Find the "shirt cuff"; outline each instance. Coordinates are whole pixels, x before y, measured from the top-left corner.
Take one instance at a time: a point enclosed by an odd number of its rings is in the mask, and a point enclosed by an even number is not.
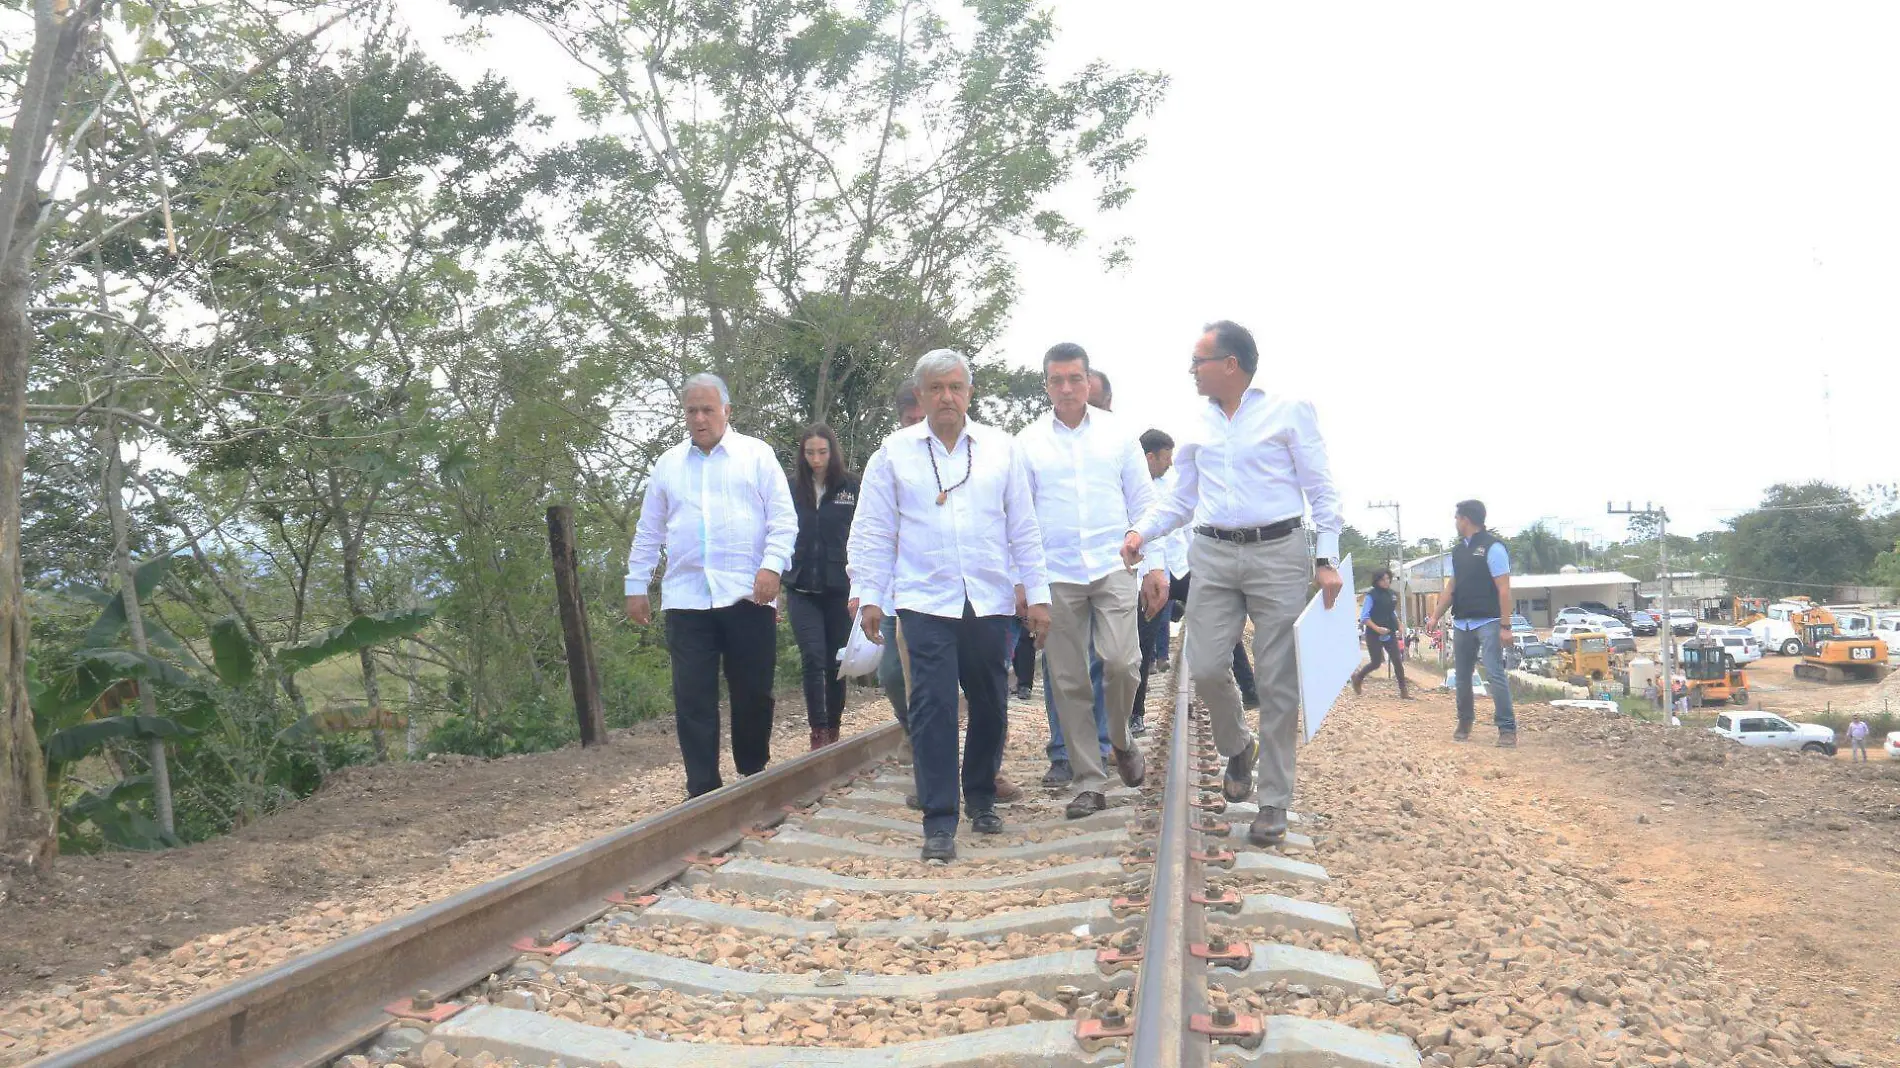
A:
[[[638,579],[634,575],[630,574],[625,577],[625,596],[646,595],[649,584]]]
[[[789,562],[786,558],[768,553],[761,559],[760,570],[770,570],[782,576],[788,568]]]
[[[1046,583],[1025,587],[1025,602],[1030,605],[1048,605],[1052,603],[1050,587]]]
[[[1339,557],[1339,534],[1335,532],[1326,532],[1322,531],[1317,533],[1316,542],[1316,556],[1337,561]]]

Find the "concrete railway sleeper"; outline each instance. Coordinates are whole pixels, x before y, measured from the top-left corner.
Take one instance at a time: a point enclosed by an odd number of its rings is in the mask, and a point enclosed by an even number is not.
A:
[[[693,803],[730,806],[723,831],[716,815],[703,816],[699,851],[661,863],[626,864],[617,890],[551,912],[547,931],[491,953],[485,971],[388,1004],[383,1028],[325,1040],[197,1042],[195,1060],[171,1055],[154,1018],[135,1057],[112,1036],[43,1061],[47,1065],[109,1064],[473,1068],[485,1066],[805,1066],[943,1068],[954,1066],[1253,1065],[1414,1068],[1420,1060],[1410,1040],[1301,1017],[1251,1017],[1231,1010],[1227,995],[1244,989],[1311,990],[1332,1000],[1386,997],[1377,971],[1353,951],[1358,929],[1346,910],[1300,897],[1327,882],[1323,840],[1291,833],[1283,852],[1252,848],[1241,834],[1253,806],[1227,805],[1205,789],[1213,757],[1203,716],[1179,693],[1171,711],[1150,710],[1150,777],[1142,789],[1113,791],[1109,810],[1069,822],[1056,795],[1000,806],[1007,833],[987,838],[965,832],[956,862],[921,864],[916,814],[903,807],[909,769],[886,761],[896,739],[859,743],[857,764],[768,771],[784,780],[772,798],[738,799],[766,784],[751,781]],[[242,1006],[224,1022],[224,1037],[245,1032]],[[418,914],[410,925],[426,928],[445,919]],[[1011,769],[1019,779],[1035,773],[1026,760]],[[404,949],[384,931],[386,953]]]

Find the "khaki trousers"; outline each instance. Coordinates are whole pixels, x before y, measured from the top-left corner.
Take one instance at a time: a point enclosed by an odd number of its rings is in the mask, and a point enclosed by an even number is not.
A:
[[[1138,613],[1138,584],[1133,573],[1119,569],[1091,583],[1051,583],[1051,629],[1044,647],[1048,665],[1045,685],[1052,687],[1058,720],[1066,739],[1075,792],[1106,792],[1108,781],[1099,750],[1089,666],[1091,623],[1095,653],[1103,663],[1104,691],[1110,743],[1123,751],[1135,748],[1130,729],[1133,696],[1139,682]]]
[[[1183,646],[1196,691],[1208,708],[1218,752],[1228,758],[1243,751],[1251,735],[1245,722],[1240,692],[1231,670],[1233,648],[1250,617],[1254,626],[1254,666],[1259,704],[1259,746],[1255,801],[1262,806],[1289,808],[1293,794],[1299,703],[1293,624],[1306,600],[1313,573],[1305,538],[1297,531],[1269,543],[1237,544],[1193,534],[1188,554],[1192,573]]]

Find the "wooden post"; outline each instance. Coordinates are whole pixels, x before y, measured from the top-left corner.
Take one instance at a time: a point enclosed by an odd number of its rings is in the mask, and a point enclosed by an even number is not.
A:
[[[591,636],[580,589],[572,513],[568,506],[552,506],[546,512],[553,569],[556,582],[558,607],[564,634],[570,682],[583,746],[605,745],[607,738],[597,670],[592,653]]]

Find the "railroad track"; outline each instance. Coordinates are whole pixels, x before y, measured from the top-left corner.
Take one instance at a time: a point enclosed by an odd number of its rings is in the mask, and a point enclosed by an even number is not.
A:
[[[959,835],[960,859],[946,866],[917,861],[919,834],[895,723],[854,737],[161,1014],[36,1062],[34,1067],[359,1068],[398,1062],[430,1068],[519,1066],[930,1068],[1271,1065],[1293,1068],[1418,1068],[1412,1041],[1307,1017],[1243,1015],[1229,1007],[1228,994],[1252,988],[1341,1002],[1387,996],[1379,975],[1363,958],[1294,945],[1288,931],[1355,939],[1354,917],[1303,896],[1327,881],[1323,852],[1295,823],[1284,850],[1262,851],[1245,843],[1252,805],[1226,805],[1204,716],[1181,691],[1170,712],[1152,714],[1148,783],[1110,793],[1111,808],[1082,821],[1062,818],[1067,795],[1039,791],[1003,809],[1002,836]]]

